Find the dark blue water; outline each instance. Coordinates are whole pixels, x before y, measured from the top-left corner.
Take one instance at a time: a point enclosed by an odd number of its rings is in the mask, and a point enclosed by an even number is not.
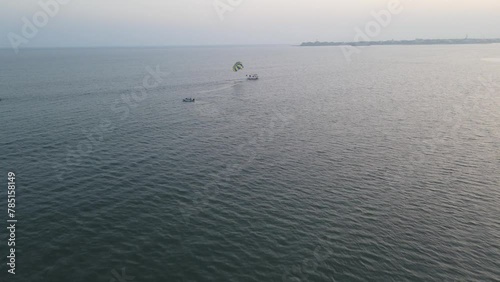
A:
[[[459,46],[366,47],[348,63],[339,48],[273,47],[229,47],[134,49],[61,49],[25,50],[16,56],[9,50],[0,50],[0,125],[0,153],[3,203],[6,207],[8,170],[17,173],[17,276],[7,276],[6,212],[1,227],[1,275],[13,281],[83,282],[96,281],[500,281],[500,69],[498,45]],[[235,61],[242,61],[246,68],[240,73],[230,71]],[[246,82],[244,74],[259,73],[261,80]],[[196,97],[196,103],[181,103],[184,97]]]

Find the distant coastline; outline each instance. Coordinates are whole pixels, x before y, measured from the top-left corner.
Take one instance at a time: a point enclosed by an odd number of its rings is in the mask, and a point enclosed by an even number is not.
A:
[[[389,45],[446,45],[469,44],[487,44],[500,43],[500,39],[472,39],[466,38],[464,39],[426,39],[404,40],[373,41],[346,42],[304,42],[299,46],[366,46]]]

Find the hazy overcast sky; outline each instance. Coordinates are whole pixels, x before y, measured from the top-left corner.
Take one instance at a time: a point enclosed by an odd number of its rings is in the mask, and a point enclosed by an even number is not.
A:
[[[387,4],[392,0],[72,0],[68,4],[60,6],[59,12],[49,19],[47,25],[41,28],[23,47],[70,46],[126,46],[248,44],[297,44],[303,41],[353,41],[356,27],[363,28],[372,18],[371,13],[387,9]],[[399,15],[394,15],[390,24],[382,29],[380,33],[374,40],[427,38],[462,38],[468,33],[469,37],[482,38],[500,37],[500,0],[400,0],[403,10]],[[56,0],[0,0],[0,47],[10,47],[8,35],[11,32],[22,36],[23,16],[31,20],[38,11],[43,11],[39,4]],[[224,13],[224,20],[220,19],[213,4],[217,3],[243,2],[232,10]]]

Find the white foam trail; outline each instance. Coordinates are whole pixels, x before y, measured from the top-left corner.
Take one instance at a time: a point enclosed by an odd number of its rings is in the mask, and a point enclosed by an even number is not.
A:
[[[481,60],[483,61],[492,62],[500,63],[500,58],[482,58]]]

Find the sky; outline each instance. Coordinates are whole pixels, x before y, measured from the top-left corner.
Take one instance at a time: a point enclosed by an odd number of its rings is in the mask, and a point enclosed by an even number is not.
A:
[[[198,45],[299,44],[305,41],[354,41],[358,30],[364,31],[368,25],[373,29],[369,40],[379,40],[427,38],[464,38],[467,34],[471,38],[500,38],[500,0],[494,0],[35,0],[0,0],[0,47],[10,48],[14,43],[21,47],[73,47]],[[374,14],[387,15],[383,21],[375,22],[379,29],[373,26]],[[397,11],[388,9],[389,5],[397,5]],[[36,31],[30,30],[26,25],[34,25]]]

